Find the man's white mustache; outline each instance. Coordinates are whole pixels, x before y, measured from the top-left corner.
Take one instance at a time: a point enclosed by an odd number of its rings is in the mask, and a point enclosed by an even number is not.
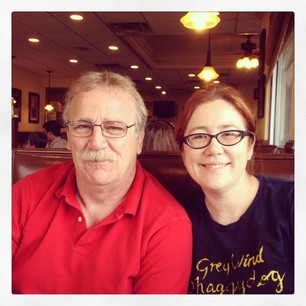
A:
[[[113,152],[112,151],[108,151],[102,150],[104,151],[88,151],[83,153],[82,156],[82,160],[85,161],[108,161],[106,160],[114,161],[117,159],[117,155]]]

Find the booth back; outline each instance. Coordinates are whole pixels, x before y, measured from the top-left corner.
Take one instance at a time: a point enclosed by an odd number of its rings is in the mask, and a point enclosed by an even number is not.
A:
[[[154,175],[175,198],[180,202],[192,195],[200,189],[198,185],[191,179],[186,170],[179,153],[167,152],[145,152],[138,156],[138,158],[143,167]],[[45,167],[71,160],[71,152],[64,149],[14,149],[12,159],[12,178],[14,183],[27,175]],[[254,174],[258,174],[294,180],[294,155],[286,153],[255,153],[253,162]]]

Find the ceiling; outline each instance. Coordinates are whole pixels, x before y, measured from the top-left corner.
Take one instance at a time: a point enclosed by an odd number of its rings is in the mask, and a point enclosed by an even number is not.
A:
[[[208,30],[197,32],[183,27],[179,20],[187,12],[82,12],[84,19],[80,21],[72,21],[69,17],[72,12],[14,12],[12,16],[12,44],[13,66],[19,67],[48,79],[47,69],[53,71],[52,80],[68,80],[69,83],[85,70],[101,70],[105,69],[129,75],[134,81],[142,94],[160,94],[154,86],[159,85],[170,95],[176,93],[189,93],[194,91],[194,86],[204,84],[197,77],[189,78],[188,73],[198,74],[205,65],[208,42]],[[220,74],[219,81],[233,85],[238,86],[244,83],[257,82],[257,70],[249,71],[236,69],[235,65],[242,52],[240,45],[246,41],[246,34],[253,35],[251,40],[258,48],[259,42],[259,36],[262,26],[263,12],[220,12],[221,22],[211,30],[211,43],[212,63],[215,69]],[[36,37],[41,40],[38,44],[28,43],[28,37]],[[108,49],[109,45],[119,45],[119,50],[115,52]],[[68,63],[71,58],[78,59],[78,64]],[[134,70],[129,67],[133,64],[138,65],[140,69]],[[152,81],[145,81],[146,76],[152,76]]]

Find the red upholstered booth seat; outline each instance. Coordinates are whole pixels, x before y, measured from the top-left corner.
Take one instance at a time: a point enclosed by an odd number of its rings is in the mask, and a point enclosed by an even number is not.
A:
[[[196,192],[199,188],[197,184],[190,178],[184,166],[179,153],[165,152],[147,152],[141,154],[138,158],[144,168],[151,172],[178,201],[182,201]],[[14,149],[12,155],[12,177],[13,183],[27,175],[45,167],[59,163],[71,159],[71,155],[70,151],[63,149],[37,149],[33,150],[25,149]],[[254,153],[253,162],[254,173],[294,180],[294,155],[287,153]]]

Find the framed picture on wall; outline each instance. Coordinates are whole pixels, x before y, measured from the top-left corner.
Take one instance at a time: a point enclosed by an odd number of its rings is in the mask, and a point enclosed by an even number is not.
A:
[[[21,101],[22,93],[21,89],[13,88],[12,89],[12,94],[13,102],[12,100],[13,106],[13,116],[18,118],[19,123],[21,120]]]
[[[36,93],[30,92],[29,93],[29,115],[28,119],[29,123],[39,123],[40,107],[40,95]]]

